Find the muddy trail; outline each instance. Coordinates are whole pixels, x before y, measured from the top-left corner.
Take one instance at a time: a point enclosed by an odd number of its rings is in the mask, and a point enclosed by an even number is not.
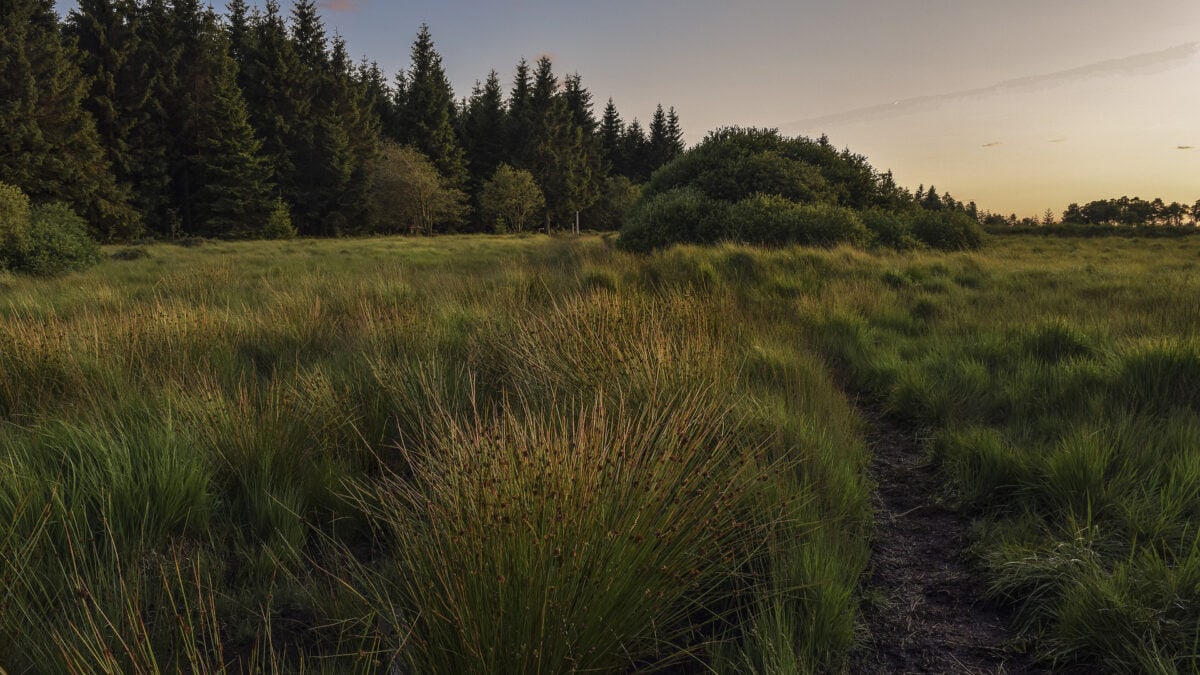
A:
[[[910,431],[870,410],[864,412],[872,428],[869,440],[874,451],[870,472],[878,487],[875,497],[876,531],[866,591],[870,603],[862,608],[870,636],[865,648],[851,660],[850,672],[857,674],[894,673],[981,673],[1011,675],[1049,672],[1026,656],[1013,652],[1007,614],[983,599],[984,585],[970,574],[963,559],[968,520],[937,502],[942,482],[935,468],[927,465],[919,444]]]

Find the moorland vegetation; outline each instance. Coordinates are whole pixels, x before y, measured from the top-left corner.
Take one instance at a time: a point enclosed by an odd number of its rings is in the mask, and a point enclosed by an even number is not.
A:
[[[1013,238],[976,252],[677,246],[649,256],[626,254],[599,237],[558,239],[541,236],[220,243],[119,248],[94,269],[60,280],[1,275],[0,517],[0,661],[9,671],[274,668],[313,671],[471,671],[650,670],[674,663],[730,672],[837,671],[862,639],[858,611],[873,611],[859,591],[872,533],[865,425],[853,402],[874,407],[927,440],[928,455],[947,479],[942,499],[976,521],[970,557],[998,601],[1017,610],[1016,639],[1049,664],[1164,673],[1193,670],[1200,630],[1195,519],[1200,507],[1194,327],[1200,323],[1195,242]]]

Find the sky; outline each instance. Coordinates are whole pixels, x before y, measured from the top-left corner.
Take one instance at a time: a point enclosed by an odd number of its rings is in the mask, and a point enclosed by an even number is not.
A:
[[[494,67],[508,88],[516,61],[550,55],[559,74],[578,72],[597,101],[597,113],[611,96],[627,122],[636,116],[645,124],[657,103],[676,107],[690,144],[699,141],[709,130],[728,125],[775,127],[790,135],[829,136],[832,143],[864,155],[880,170],[892,170],[901,186],[929,185],[991,211],[1030,216],[1078,202],[1127,195],[1193,203],[1200,198],[1200,0],[608,0],[604,2],[557,0],[326,0],[320,3],[328,32],[344,36],[352,54],[376,60],[390,74],[408,66],[408,50],[421,22],[428,24],[457,96],[463,96]]]

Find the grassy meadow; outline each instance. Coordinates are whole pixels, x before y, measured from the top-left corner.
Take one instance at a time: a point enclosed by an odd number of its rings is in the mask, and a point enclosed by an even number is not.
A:
[[[1200,669],[1200,341],[1200,241],[999,238],[971,253],[679,246],[649,257],[622,253],[606,239],[472,236],[108,248],[109,260],[85,272],[47,281],[0,274],[0,667],[12,672],[571,672],[837,672],[861,642],[859,583],[869,560],[872,515],[865,424],[856,406],[870,405],[919,430],[948,479],[944,497],[977,519],[972,557],[998,599],[1017,606],[1021,640],[1049,664],[1086,663],[1114,671],[1173,672]]]

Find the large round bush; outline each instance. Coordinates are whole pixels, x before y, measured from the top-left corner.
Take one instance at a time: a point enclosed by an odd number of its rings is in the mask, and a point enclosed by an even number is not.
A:
[[[965,250],[977,248],[982,244],[984,233],[979,223],[962,211],[921,211],[913,218],[912,229],[914,236],[922,242],[933,248],[944,250]]]
[[[641,201],[629,211],[618,242],[619,246],[629,251],[646,252],[665,247],[676,242],[715,243],[726,238],[725,226],[728,220],[729,206],[725,203],[708,197],[695,188],[681,188],[662,193]]]

